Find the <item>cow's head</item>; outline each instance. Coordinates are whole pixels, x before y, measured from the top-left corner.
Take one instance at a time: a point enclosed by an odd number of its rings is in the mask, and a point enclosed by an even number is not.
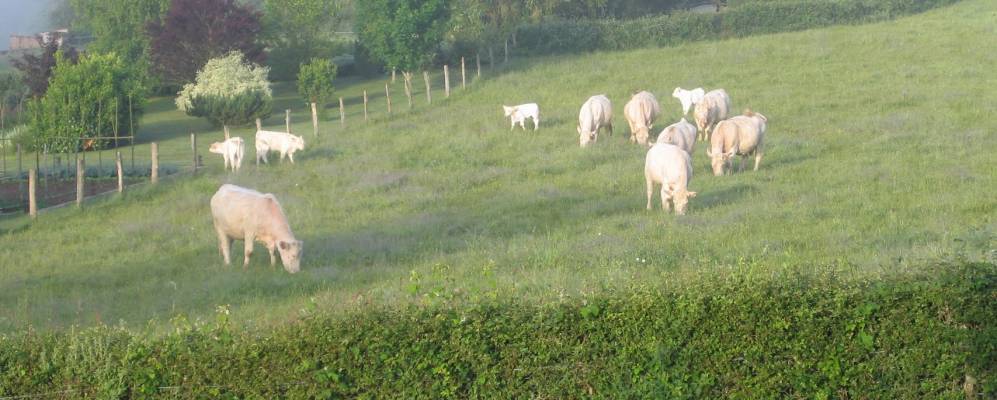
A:
[[[689,191],[686,189],[682,189],[680,190],[671,190],[670,196],[675,208],[675,213],[678,215],[685,215],[689,199],[696,197],[697,193],[695,192]]]
[[[278,251],[285,270],[292,274],[296,273],[300,271],[300,261],[303,249],[303,242],[298,240],[284,241],[283,240],[278,242]]]
[[[720,146],[712,149],[708,147],[707,150],[707,155],[711,160],[711,166],[715,176],[722,176],[724,173],[724,165],[736,154],[736,149],[732,149],[728,152],[723,152]]]
[[[579,125],[576,129],[579,135],[580,145],[582,147],[587,147],[588,144],[597,140],[597,132],[584,132]]]
[[[506,117],[510,116],[516,111],[516,107],[511,107],[503,105],[504,114]]]
[[[292,147],[296,150],[302,151],[304,150],[305,142],[302,136],[297,136],[291,135],[292,141]]]
[[[212,143],[209,148],[209,152],[219,154],[224,154],[225,152],[224,147],[224,143],[222,142],[215,142],[217,143]]]

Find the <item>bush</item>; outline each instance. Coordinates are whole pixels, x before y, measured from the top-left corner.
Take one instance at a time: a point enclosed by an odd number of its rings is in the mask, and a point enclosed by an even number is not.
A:
[[[195,82],[184,86],[175,101],[178,109],[191,116],[206,118],[213,123],[224,127],[228,138],[228,126],[246,124],[257,118],[266,118],[272,113],[272,92],[267,76],[270,69],[249,64],[240,52],[231,52],[227,56],[210,60],[198,74]]]
[[[971,376],[979,399],[997,396],[997,267],[992,263],[935,266],[887,273],[875,280],[840,278],[843,271],[833,268],[809,275],[793,270],[757,273],[755,266],[698,274],[669,288],[637,288],[621,292],[608,292],[558,304],[534,305],[511,300],[472,305],[441,305],[378,310],[338,316],[312,316],[267,332],[244,331],[230,326],[227,307],[220,307],[215,322],[192,324],[182,318],[174,319],[175,332],[156,338],[107,327],[61,333],[24,332],[0,338],[0,395],[28,394],[75,388],[72,397],[150,398],[540,398],[616,397],[624,398],[963,398],[963,383]]]
[[[31,136],[30,149],[37,150],[44,144],[48,144],[48,150],[54,152],[75,152],[82,148],[80,138],[105,137],[113,136],[116,131],[119,136],[130,136],[129,105],[133,120],[137,121],[142,114],[147,91],[136,71],[114,53],[106,54],[91,53],[81,57],[77,65],[59,56],[45,96],[30,103],[27,112]],[[95,149],[105,148],[111,141],[99,140],[92,143]]]
[[[627,20],[558,20],[520,26],[517,31],[520,45],[519,52],[541,54],[630,49],[652,46],[665,46],[685,42],[801,30],[838,24],[861,23],[882,20],[920,12],[953,3],[959,0],[820,0],[806,1],[796,0],[764,1],[734,1],[726,12],[702,14],[680,11],[667,15]]]

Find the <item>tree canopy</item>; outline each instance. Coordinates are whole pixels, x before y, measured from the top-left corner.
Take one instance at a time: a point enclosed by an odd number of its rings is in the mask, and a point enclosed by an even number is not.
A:
[[[267,118],[272,111],[272,92],[268,78],[269,68],[250,64],[241,53],[234,51],[225,56],[208,61],[202,70],[197,73],[195,82],[185,85],[178,95],[175,102],[179,110],[191,116],[203,117],[216,124],[221,125],[227,130],[228,126],[246,124],[257,118]]]
[[[198,71],[211,59],[223,56],[233,51],[241,52],[250,62],[261,63],[265,58],[264,48],[257,38],[262,31],[261,21],[262,15],[249,7],[240,5],[233,0],[172,0],[168,14],[162,20],[150,23],[148,30],[151,40],[151,50],[154,72],[162,79],[165,84],[178,86],[193,81]]]
[[[36,54],[29,52],[24,53],[21,58],[12,60],[13,66],[20,72],[21,80],[28,89],[29,95],[36,98],[42,97],[46,92],[49,86],[53,71],[57,63],[57,53],[61,53],[62,61],[70,63],[75,63],[78,58],[78,54],[75,49],[69,47],[61,48],[56,41],[51,41],[45,44],[40,54]]]
[[[371,55],[388,67],[410,72],[430,65],[450,23],[450,9],[446,0],[366,0],[356,3],[356,25],[358,35]]]
[[[309,63],[301,65],[297,81],[299,94],[309,103],[325,104],[328,100],[332,98],[334,91],[333,80],[337,72],[337,65],[326,59],[314,58]]]

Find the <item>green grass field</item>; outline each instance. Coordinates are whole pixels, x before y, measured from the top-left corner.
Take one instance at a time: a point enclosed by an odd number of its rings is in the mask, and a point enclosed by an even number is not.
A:
[[[863,276],[949,259],[994,260],[997,152],[997,78],[996,3],[986,0],[966,0],[955,5],[897,21],[635,51],[517,60],[499,75],[490,75],[446,101],[438,91],[431,107],[417,91],[415,110],[407,112],[400,82],[393,87],[393,118],[384,117],[383,80],[343,82],[341,92],[349,100],[346,130],[334,120],[324,122],[318,139],[312,137],[305,110],[290,86],[278,85],[276,109],[295,108],[295,133],[306,132],[307,147],[296,163],[253,168],[251,149],[241,175],[223,174],[220,159],[206,153],[207,143],[222,136],[203,121],[180,116],[169,99],[154,99],[143,123],[142,142],[160,141],[164,159],[182,160],[189,154],[188,131],[200,132],[208,172],[89,203],[82,211],[70,208],[47,212],[29,226],[23,218],[1,221],[9,233],[0,236],[0,330],[53,329],[101,323],[161,329],[177,314],[209,319],[219,305],[231,305],[232,321],[249,326],[280,325],[316,308],[334,313],[384,305],[445,301],[456,303],[513,297],[544,303],[636,284],[665,284],[693,272],[761,267],[760,273],[840,271]],[[699,192],[684,218],[644,209],[643,150],[628,142],[621,108],[633,90],[653,91],[664,107],[656,131],[679,118],[680,106],[670,95],[675,86],[727,89],[737,110],[749,107],[769,117],[766,156],[759,171],[713,178],[701,143],[696,146],[691,190]],[[207,201],[221,183],[235,183],[278,195],[305,250],[301,273],[293,276],[267,265],[265,250],[258,245],[249,271],[221,265]],[[614,101],[616,133],[587,149],[578,148],[575,124],[578,107],[589,95],[605,93]],[[543,120],[539,132],[510,131],[499,106],[529,101],[540,103]],[[359,92],[371,90],[373,122],[363,125]],[[280,127],[282,118],[276,114],[266,125]],[[245,127],[234,134],[251,138]]]

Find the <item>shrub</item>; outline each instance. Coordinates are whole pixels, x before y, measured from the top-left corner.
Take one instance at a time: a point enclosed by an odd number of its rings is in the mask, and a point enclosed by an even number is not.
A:
[[[114,53],[106,54],[91,53],[81,57],[77,65],[59,55],[45,96],[30,103],[27,112],[31,137],[30,146],[34,150],[46,143],[50,152],[73,152],[82,149],[81,138],[120,136],[130,136],[132,127],[137,128],[137,124],[129,124],[129,114],[137,121],[142,114],[147,91],[141,78],[136,76],[136,69],[132,68]],[[99,140],[92,143],[94,149],[104,148],[111,141]]]
[[[204,68],[198,72],[195,82],[184,86],[175,101],[178,109],[188,115],[206,118],[213,123],[224,127],[226,139],[229,137],[228,129],[230,125],[250,124],[255,118],[267,118],[272,113],[272,91],[267,77],[269,68],[248,64],[240,52],[231,52],[226,56],[208,61]]]
[[[976,379],[975,394],[981,398],[997,396],[997,266],[991,263],[934,266],[887,273],[873,280],[841,278],[842,271],[834,268],[808,275],[793,271],[754,273],[755,267],[704,272],[670,288],[635,288],[621,292],[606,292],[556,304],[538,305],[509,300],[457,306],[442,305],[375,310],[338,316],[311,316],[267,332],[246,331],[230,326],[227,307],[220,307],[215,322],[194,324],[177,317],[173,333],[153,338],[108,327],[62,333],[24,332],[0,338],[0,395],[31,394],[74,387],[73,397],[153,398],[608,398],[963,398],[966,378]]]

